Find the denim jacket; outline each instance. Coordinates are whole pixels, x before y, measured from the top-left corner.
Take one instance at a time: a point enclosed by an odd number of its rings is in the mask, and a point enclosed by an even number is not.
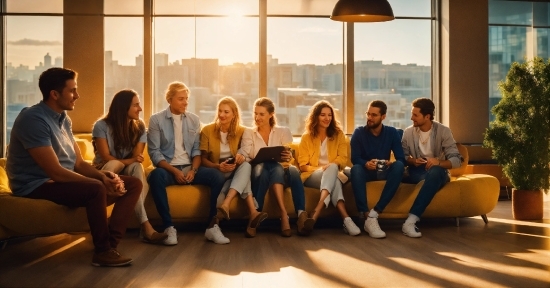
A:
[[[148,150],[149,155],[154,166],[156,166],[160,161],[165,160],[170,163],[174,156],[175,151],[173,119],[169,106],[166,110],[156,113],[150,117],[147,136]],[[184,142],[184,146],[191,160],[196,156],[200,156],[200,152],[199,148],[200,142],[200,122],[198,116],[189,112],[185,112],[183,117],[182,130]]]

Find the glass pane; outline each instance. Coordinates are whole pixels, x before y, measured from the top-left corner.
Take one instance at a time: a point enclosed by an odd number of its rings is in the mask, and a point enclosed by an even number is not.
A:
[[[22,108],[36,104],[42,100],[42,95],[38,86],[38,79],[40,74],[47,69],[54,66],[63,67],[63,17],[27,16],[6,16],[6,23],[6,115],[6,127],[7,139],[6,143],[9,143],[9,138],[13,122]]]
[[[335,5],[337,1],[333,0],[318,0],[314,1],[308,0],[267,0],[267,11],[268,15],[301,15],[299,16],[308,15],[323,15],[330,16]]]
[[[143,24],[143,19],[134,17],[105,17],[105,59],[105,100],[104,105],[106,113],[115,93],[122,89],[135,89],[142,98],[143,94]]]
[[[431,98],[431,20],[395,20],[390,22],[372,23],[356,23],[355,28],[355,112],[355,127],[365,125],[364,113],[368,107],[368,103],[373,100],[382,100],[388,105],[387,116],[383,124],[403,129],[411,125],[410,116],[410,103],[415,99],[421,97]]]
[[[164,92],[168,84],[173,81],[181,81],[188,85],[191,91],[191,99],[187,110],[198,115],[203,123],[209,123],[214,120],[217,102],[221,97],[230,96],[236,99],[243,111],[243,124],[251,123],[251,116],[250,107],[258,96],[258,67],[259,51],[258,44],[259,40],[258,17],[201,17],[199,18],[157,18],[155,24],[155,55],[156,65],[154,107],[155,112],[165,109],[168,105],[164,97]]]
[[[259,15],[259,0],[156,0],[154,3],[154,10],[156,15],[219,15],[224,16],[233,15],[237,16],[248,15]]]
[[[144,5],[143,0],[104,0],[104,8],[105,14],[110,14],[131,15],[142,15],[143,13]]]
[[[63,0],[6,0],[6,12],[15,13],[63,13]]]
[[[165,91],[169,83],[175,81],[181,81],[188,84],[191,71],[189,66],[183,65],[184,59],[190,59],[195,58],[195,17],[159,17],[154,19],[154,31],[155,35],[153,44],[155,51],[154,65],[155,69],[154,79],[153,114],[167,108],[167,103],[164,96]],[[188,110],[196,114],[195,103],[195,93],[192,93],[188,108]]]
[[[498,88],[498,83],[505,79],[512,62],[518,61],[522,62],[527,55],[527,43],[528,35],[533,30],[529,27],[519,27],[489,26],[489,111],[501,100],[501,94]],[[489,113],[490,122],[494,120],[494,115]]]
[[[399,17],[431,17],[431,0],[388,0],[391,5],[394,13],[394,16]]]
[[[324,99],[332,103],[337,110],[337,117],[342,123],[343,101],[343,23],[333,21],[323,18],[286,18],[270,17],[267,22],[268,84],[268,96],[275,102],[278,125],[289,127],[294,135],[301,135],[304,131],[304,124],[310,107],[319,100]]]
[[[501,1],[489,1],[489,24],[504,24],[527,25],[531,25],[533,17],[532,12],[532,2],[523,2]]]
[[[538,29],[533,29],[535,30],[536,38],[536,51],[535,56],[541,57],[547,59],[545,58],[550,58],[550,40],[549,35],[550,29],[548,28],[536,28]]]
[[[550,4],[546,3],[533,3],[533,11],[534,15],[533,16],[534,20],[533,21],[535,26],[550,26]]]

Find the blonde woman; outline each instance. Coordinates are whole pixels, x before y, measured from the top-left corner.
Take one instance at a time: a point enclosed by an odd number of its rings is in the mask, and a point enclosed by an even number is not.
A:
[[[321,210],[331,202],[337,209],[343,220],[343,227],[345,232],[352,236],[360,234],[360,230],[348,215],[345,206],[342,188],[342,184],[338,177],[348,160],[346,139],[340,124],[334,117],[334,108],[329,102],[322,100],[314,104],[310,111],[306,121],[306,131],[302,136],[300,141],[298,162],[302,172],[301,178],[304,182],[304,186],[320,189],[320,199],[314,211],[310,214],[313,221],[317,221]]]
[[[230,219],[229,210],[231,201],[238,195],[245,200],[250,213],[250,219],[245,234],[248,237],[255,237],[257,228],[261,222],[267,218],[267,213],[257,211],[255,207],[251,191],[250,177],[251,171],[251,167],[249,163],[245,161],[245,157],[238,151],[245,128],[246,127],[240,125],[240,110],[238,105],[234,99],[230,97],[224,97],[219,100],[217,106],[217,113],[213,123],[207,125],[202,129],[200,145],[203,166],[214,169],[216,176],[223,175],[229,182],[229,189],[223,202],[218,208],[218,214],[214,217],[213,221],[218,221],[223,218]]]
[[[141,164],[144,161],[143,152],[147,138],[144,122],[139,117],[141,110],[139,97],[136,91],[132,90],[120,90],[113,98],[107,114],[94,123],[92,133],[95,150],[95,156],[93,160],[93,164],[97,169],[110,171],[119,174],[131,176],[138,178],[142,182],[143,186],[140,197],[135,207],[135,213],[141,224],[140,236],[144,242],[156,244],[164,241],[169,235],[155,231],[148,219],[144,206],[144,200],[149,189],[145,176],[144,170]]]
[[[284,238],[292,235],[286,209],[284,205],[284,186],[290,186],[295,209],[299,216],[298,225],[298,234],[304,234],[304,224],[308,222],[312,224],[305,210],[305,200],[303,183],[300,178],[300,173],[297,167],[289,164],[292,159],[291,151],[285,150],[280,154],[285,163],[271,162],[259,163],[253,167],[251,179],[253,193],[260,209],[262,209],[266,192],[269,189],[275,197],[280,211],[281,219],[281,234]],[[262,147],[277,146],[287,145],[293,141],[292,135],[289,128],[276,125],[275,109],[274,104],[269,98],[258,98],[254,104],[254,128],[244,131],[242,149],[248,160],[252,160]]]

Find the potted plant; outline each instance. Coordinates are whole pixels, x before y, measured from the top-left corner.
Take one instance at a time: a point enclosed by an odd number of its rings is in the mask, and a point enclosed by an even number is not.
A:
[[[524,63],[513,62],[505,80],[498,84],[503,97],[500,102],[492,108],[492,112],[497,118],[491,123],[484,136],[484,146],[492,149],[492,156],[502,167],[504,172],[514,187],[512,194],[513,219],[530,220],[543,219],[543,198],[542,191],[549,189],[550,183],[550,63],[538,57]]]

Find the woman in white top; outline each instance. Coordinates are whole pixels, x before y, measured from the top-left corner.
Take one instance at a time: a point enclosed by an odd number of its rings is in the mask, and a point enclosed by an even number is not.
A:
[[[257,228],[261,222],[267,218],[267,213],[256,211],[251,191],[250,180],[251,167],[249,163],[245,161],[245,157],[238,151],[245,128],[244,126],[240,125],[240,110],[238,105],[234,99],[230,97],[224,97],[218,101],[217,112],[214,122],[204,127],[201,131],[200,149],[201,151],[201,165],[208,167],[217,169],[217,173],[221,173],[229,180],[230,187],[223,202],[218,208],[218,214],[212,221],[218,221],[222,218],[229,219],[229,210],[231,201],[239,194],[245,200],[250,213],[250,219],[245,234],[248,237],[255,237]],[[207,234],[207,238],[211,240]]]
[[[135,212],[141,224],[140,236],[144,242],[153,243],[159,243],[167,238],[167,234],[156,232],[148,220],[146,212],[144,208],[144,200],[147,194],[149,187],[145,178],[144,167],[140,164],[144,161],[143,152],[147,138],[144,122],[139,118],[139,114],[142,110],[140,106],[140,101],[137,92],[133,90],[120,90],[113,98],[107,114],[94,123],[92,134],[95,151],[95,156],[93,160],[93,164],[97,169],[106,170],[119,174],[131,176],[135,177],[141,180],[143,187],[140,197],[135,207]]]
[[[280,163],[272,161],[257,164],[252,169],[251,181],[253,194],[258,203],[259,209],[263,208],[265,195],[268,189],[272,192],[276,199],[280,211],[281,219],[281,234],[284,238],[292,235],[288,217],[284,202],[284,186],[290,186],[295,209],[297,214],[302,221],[298,221],[298,232],[302,235],[304,227],[303,222],[309,218],[305,209],[305,200],[303,183],[301,182],[299,169],[289,163],[292,159],[292,155],[289,149],[285,149],[281,154],[284,163]],[[254,159],[260,149],[264,147],[273,146],[284,146],[290,144],[293,139],[289,128],[276,125],[275,109],[274,104],[269,98],[258,98],[254,104],[254,121],[255,127],[244,132],[241,149],[248,161]]]
[[[346,140],[340,124],[334,117],[334,111],[333,107],[329,102],[322,100],[314,104],[310,111],[306,121],[306,130],[300,141],[298,162],[302,172],[301,176],[305,186],[320,189],[320,199],[315,210],[310,216],[316,222],[322,209],[332,202],[339,212],[343,220],[345,232],[352,236],[360,234],[360,230],[348,215],[345,206],[342,188],[342,184],[338,177],[348,161],[348,144]]]

